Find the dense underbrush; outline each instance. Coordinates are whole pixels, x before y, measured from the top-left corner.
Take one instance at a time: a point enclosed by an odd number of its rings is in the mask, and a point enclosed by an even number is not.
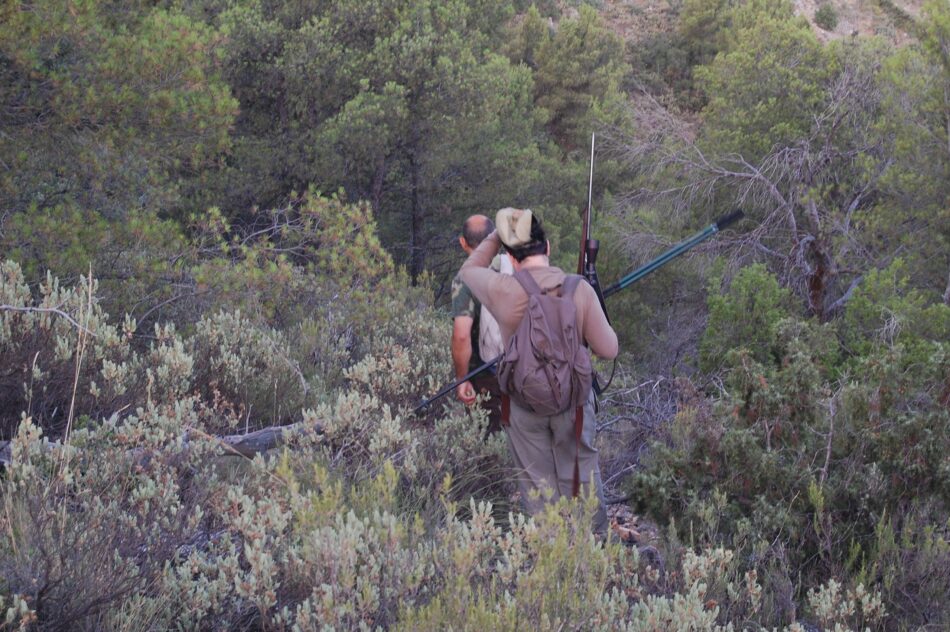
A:
[[[232,405],[205,397],[198,350],[230,348],[252,357],[261,332],[235,314],[216,317],[216,336],[206,334],[213,324],[201,325],[187,338],[165,326],[144,351],[131,350],[88,296],[74,323],[57,312],[3,311],[4,353],[15,353],[21,344],[60,339],[60,362],[81,366],[75,383],[77,410],[124,385],[146,393],[104,415],[67,418],[66,428],[38,426],[27,409],[18,424],[2,486],[2,582],[6,627],[26,629],[288,629],[402,627],[407,629],[559,627],[661,629],[689,621],[706,628],[723,616],[715,601],[743,602],[753,611],[759,594],[754,575],[739,576],[722,549],[684,557],[675,575],[639,562],[636,550],[598,541],[588,532],[592,503],[562,503],[532,520],[508,509],[511,491],[502,437],[485,438],[486,418],[451,405],[434,419],[416,420],[407,414],[416,395],[432,387],[427,376],[447,373],[445,353],[436,342],[448,332],[434,315],[395,316],[399,336],[383,331],[369,343],[369,352],[345,370],[346,387],[301,410],[297,433],[277,451],[251,459],[234,454],[215,433],[238,425]],[[15,263],[5,263],[4,301],[20,298],[22,308],[35,307]],[[253,377],[264,383],[284,373],[283,361],[260,364]],[[62,290],[55,309],[70,314],[80,290]],[[37,370],[31,400],[43,400],[42,373]],[[127,363],[125,371],[115,372],[116,354]],[[124,376],[124,383],[106,379],[114,372]],[[229,375],[226,367],[209,375]]]
[[[872,37],[845,12],[828,45],[806,18],[830,28],[842,3],[823,0],[806,16],[789,0],[564,1],[402,0],[79,2],[33,0],[0,6],[0,630],[622,629],[947,630],[950,615],[950,2],[913,0],[913,17],[879,0],[889,24]],[[573,268],[583,209],[600,245],[601,279],[613,279],[736,207],[746,218],[608,305],[625,354],[598,417],[603,480],[629,520],[602,542],[590,536],[590,501],[561,502],[531,519],[520,514],[504,436],[485,437],[486,417],[449,397],[421,418],[412,409],[453,375],[445,294],[461,260],[457,238],[463,218],[510,205],[533,207],[547,228],[555,264]],[[614,541],[640,528],[638,547]]]
[[[411,408],[449,374],[449,322],[382,258],[372,290],[353,283],[326,286],[316,264],[278,259],[236,305],[230,293],[180,325],[161,321],[144,337],[130,318],[110,318],[97,299],[97,281],[86,278],[66,288],[51,276],[31,287],[17,262],[0,264],[0,356],[4,369],[4,433],[13,439],[0,493],[0,599],[5,629],[509,629],[745,629],[749,628],[902,629],[945,626],[950,585],[948,397],[950,310],[907,287],[899,263],[863,282],[841,320],[821,325],[796,316],[794,304],[762,268],[750,267],[710,297],[710,324],[701,346],[708,374],[722,377],[706,392],[683,377],[676,383],[672,419],[659,415],[647,429],[637,427],[638,411],[626,410],[629,431],[652,440],[629,483],[633,503],[663,527],[654,551],[599,541],[588,532],[591,502],[562,502],[534,519],[518,514],[503,436],[485,437],[486,418],[452,403],[418,419]],[[271,304],[276,280],[288,275],[297,297],[332,291],[322,309],[275,321],[246,306]],[[249,458],[221,438],[275,426],[292,428],[274,450]],[[238,258],[220,282],[256,268]]]
[[[950,620],[945,596],[950,592],[950,363],[950,308],[908,286],[899,260],[884,271],[869,273],[838,320],[822,324],[797,317],[788,295],[762,267],[752,266],[739,273],[725,293],[710,298],[710,322],[702,346],[707,362],[722,361],[717,373],[723,380],[715,397],[694,397],[683,403],[670,423],[663,428],[630,485],[638,504],[689,544],[714,544],[734,549],[763,578],[765,621],[779,621],[802,616],[800,598],[815,585],[834,578],[845,590],[875,587],[888,614],[886,629],[944,628]]]

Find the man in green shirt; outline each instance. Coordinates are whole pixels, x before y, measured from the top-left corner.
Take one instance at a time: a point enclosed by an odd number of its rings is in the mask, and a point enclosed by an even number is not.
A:
[[[482,358],[479,349],[480,322],[482,312],[481,305],[474,297],[467,286],[456,276],[452,283],[452,305],[453,331],[451,349],[456,379],[460,379],[473,369],[478,367],[491,358]],[[489,413],[489,433],[500,430],[501,402],[497,379],[492,371],[487,371],[472,379],[458,385],[456,392],[458,399],[468,405],[473,404],[479,394],[487,394],[489,398],[482,403]],[[473,215],[464,222],[459,242],[467,256],[479,245],[484,238],[496,229],[491,219],[483,215]]]

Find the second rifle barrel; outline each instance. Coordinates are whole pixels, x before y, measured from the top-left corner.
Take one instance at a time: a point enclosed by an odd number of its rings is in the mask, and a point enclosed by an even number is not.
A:
[[[626,275],[616,282],[604,289],[603,294],[605,298],[623,289],[659,268],[678,256],[689,250],[718,232],[730,224],[740,219],[743,215],[742,211],[736,211],[721,218],[698,233],[674,246],[654,259]]]

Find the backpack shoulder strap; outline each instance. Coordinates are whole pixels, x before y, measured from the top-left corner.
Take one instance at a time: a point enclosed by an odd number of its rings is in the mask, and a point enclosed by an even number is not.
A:
[[[568,274],[563,281],[561,291],[561,296],[564,298],[572,298],[579,284],[584,278],[583,276],[575,274]]]
[[[513,273],[514,278],[518,280],[522,287],[529,296],[534,295],[538,295],[542,293],[541,289],[528,271],[524,270],[520,270]]]

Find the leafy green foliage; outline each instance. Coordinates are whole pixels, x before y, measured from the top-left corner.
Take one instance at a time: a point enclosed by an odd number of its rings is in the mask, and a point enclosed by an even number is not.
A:
[[[857,37],[821,44],[788,1],[738,0],[670,2],[678,23],[649,37],[615,35],[601,2],[374,0],[123,2],[41,2],[0,6],[0,253],[0,428],[12,459],[0,485],[0,626],[46,629],[572,628],[649,630],[765,627],[875,629],[947,625],[950,398],[947,101],[950,14],[944,0],[925,1],[915,26],[890,3],[878,3],[916,37],[896,50],[884,39]],[[430,304],[459,257],[453,238],[464,215],[509,205],[533,207],[549,229],[557,265],[574,268],[591,131],[599,132],[594,194],[602,279],[609,281],[726,208],[743,207],[751,220],[722,242],[745,264],[726,286],[704,254],[682,261],[611,301],[613,321],[630,357],[600,419],[616,477],[633,470],[634,501],[667,528],[642,555],[588,535],[590,506],[563,502],[531,520],[515,513],[504,443],[484,436],[485,412],[454,403],[416,419],[408,411],[450,377],[448,319]],[[284,451],[246,460],[212,435],[248,432],[288,424]]]
[[[560,145],[567,148],[587,146],[590,131],[598,109],[609,112],[620,107],[619,83],[623,72],[623,43],[604,27],[596,11],[588,6],[582,6],[577,20],[562,21],[555,33],[545,36],[537,15],[529,15],[522,27],[522,52],[513,59],[536,67],[535,80],[535,101],[545,114],[548,130]],[[623,117],[618,111],[612,117]]]
[[[677,28],[689,47],[690,59],[695,64],[705,64],[712,60],[719,51],[727,47],[727,32],[731,24],[734,10],[740,3],[733,0],[717,0],[713,2],[698,0],[684,0],[680,13]]]
[[[645,90],[657,96],[658,100],[676,110],[699,111],[705,104],[705,98],[694,83],[693,72],[694,65],[689,48],[690,41],[679,31],[659,33],[638,42],[636,46],[628,47],[629,70],[633,74],[625,81],[635,89],[627,91]]]
[[[920,44],[904,48],[887,57],[883,69],[886,115],[881,124],[882,132],[893,135],[895,166],[885,175],[884,184],[892,194],[868,227],[885,238],[900,240],[912,248],[905,258],[920,284],[944,295],[944,303],[950,295],[947,274],[950,264],[947,257],[950,222],[946,200],[949,191],[950,155],[948,151],[946,117],[950,79],[950,65],[946,51],[950,40],[950,13],[944,3],[934,2],[926,4],[920,26],[922,40]],[[894,236],[888,228],[902,224],[913,228]]]
[[[950,334],[950,307],[944,304],[931,304],[921,291],[910,286],[905,263],[899,258],[886,269],[869,271],[849,302],[842,323],[843,341],[855,357],[862,358],[877,350],[901,345],[911,357],[925,362],[932,351],[932,342],[946,340]]]
[[[405,447],[362,439],[363,448],[379,447],[380,463],[370,472],[329,470],[320,447],[305,440],[280,456],[227,466],[213,440],[200,434],[168,447],[167,440],[195,422],[194,413],[179,405],[175,414],[146,410],[98,430],[77,433],[75,448],[64,467],[63,450],[46,450],[37,427],[25,422],[14,444],[14,460],[2,489],[4,546],[0,547],[5,599],[21,605],[6,616],[46,628],[91,629],[105,622],[113,629],[148,622],[152,627],[187,626],[312,627],[331,624],[344,627],[377,625],[409,629],[480,628],[484,624],[515,630],[530,620],[549,630],[569,623],[599,629],[656,630],[713,626],[722,610],[710,600],[720,600],[726,607],[754,611],[759,587],[754,576],[737,577],[729,550],[686,551],[677,562],[675,594],[659,591],[658,570],[615,542],[599,543],[586,530],[594,504],[562,501],[534,519],[510,514],[507,529],[494,519],[491,502],[467,500],[468,518],[461,518],[450,475],[437,479],[438,486],[424,489],[397,460]],[[430,523],[403,502],[405,489],[427,493],[439,519]],[[441,425],[410,434],[412,445],[424,445],[445,431]],[[483,446],[480,426],[468,424],[463,432],[473,447]],[[357,404],[360,415],[386,413],[371,401]],[[338,425],[347,425],[351,401],[340,400]],[[580,575],[583,591],[564,591]],[[75,517],[68,512],[78,501],[83,511]],[[101,537],[121,528],[121,538]]]
[[[244,234],[233,232],[220,214],[209,214],[201,229],[201,244],[176,255],[170,246],[164,252],[176,262],[157,260],[164,243],[182,245],[172,230],[162,237],[162,224],[136,220],[116,225],[101,219],[84,226],[81,213],[54,216],[84,229],[78,237],[96,235],[98,243],[77,239],[60,248],[44,242],[37,252],[53,257],[95,254],[97,263],[110,256],[115,270],[143,273],[137,282],[168,290],[159,275],[175,272],[177,283],[189,289],[174,297],[179,324],[138,322],[134,315],[126,315],[120,325],[112,325],[99,296],[99,283],[80,275],[78,286],[64,291],[56,277],[47,276],[32,290],[19,264],[7,261],[0,289],[4,336],[0,341],[0,356],[11,369],[2,377],[8,414],[2,417],[4,434],[11,435],[24,410],[46,431],[62,432],[74,398],[83,413],[97,419],[127,407],[193,395],[223,414],[215,428],[246,427],[293,421],[303,407],[314,403],[343,382],[345,369],[373,350],[376,340],[395,336],[395,326],[375,324],[427,308],[423,290],[411,288],[379,241],[368,205],[346,205],[311,193],[290,208],[267,212],[266,228]],[[33,214],[32,223],[16,222],[20,236],[45,227],[43,214]],[[127,292],[137,287],[132,283],[112,280],[108,286]],[[433,376],[449,374],[449,369],[431,367]]]
[[[193,248],[179,225],[173,221],[163,220],[148,212],[131,211],[120,220],[110,220],[95,211],[81,209],[71,202],[44,208],[33,206],[27,212],[14,214],[3,225],[0,235],[0,248],[12,259],[21,263],[26,283],[34,287],[45,281],[47,272],[52,271],[65,283],[76,283],[80,277],[92,273],[98,280],[97,298],[106,313],[128,312],[134,317],[148,316],[149,311],[167,301],[165,315],[180,314],[174,310],[175,290],[173,283],[183,283],[187,278],[184,262],[193,256]]]
[[[740,29],[751,28],[760,17],[768,19],[787,20],[793,16],[793,5],[786,0],[768,2],[763,0],[684,0],[681,7],[677,27],[679,32],[687,43],[691,62],[695,64],[707,64],[713,60],[719,52],[727,52],[740,41]]]
[[[53,454],[44,449],[40,430],[27,419],[19,429],[14,461],[3,481],[0,499],[6,515],[2,524],[5,544],[0,549],[4,593],[23,595],[35,627],[89,628],[89,622],[108,615],[113,607],[126,600],[139,600],[144,587],[161,575],[163,569],[177,557],[179,547],[186,546],[206,515],[202,507],[218,480],[211,459],[215,446],[199,442],[164,447],[164,433],[177,430],[185,420],[150,410],[127,416],[120,424],[114,419],[98,430],[77,432],[73,441],[78,450]],[[151,458],[136,460],[132,448],[148,452]],[[199,488],[191,483],[192,477],[208,482]]]
[[[758,362],[767,362],[771,356],[770,342],[774,340],[774,330],[780,321],[791,314],[791,296],[766,269],[764,265],[755,264],[741,270],[730,283],[726,294],[719,293],[717,279],[711,280],[708,297],[709,319],[705,334],[700,344],[700,358],[704,370],[715,370],[722,362],[726,353],[732,349],[745,348]]]
[[[833,69],[807,23],[787,16],[775,17],[765,12],[756,12],[752,5],[739,15],[729,34],[730,46],[706,66],[696,70],[696,77],[710,100],[703,112],[709,144],[722,153],[736,152],[752,162],[761,159],[774,145],[789,143],[804,135],[810,127],[814,113],[824,97],[823,85]]]
[[[512,66],[488,48],[512,10],[507,3],[424,2],[352,2],[341,0],[322,8],[310,7],[299,20],[285,21],[280,8],[253,1],[228,8],[218,19],[230,37],[226,73],[247,113],[241,123],[246,146],[232,168],[224,171],[222,184],[243,180],[255,169],[260,151],[281,155],[281,163],[263,167],[267,176],[246,196],[244,186],[234,190],[244,197],[220,203],[230,217],[256,203],[275,205],[292,189],[302,190],[313,184],[326,191],[345,190],[348,199],[370,201],[387,242],[415,279],[421,275],[433,241],[444,235],[436,225],[457,224],[472,211],[504,206],[531,182],[538,159],[530,71]]]
[[[735,277],[729,299],[710,296],[710,329],[704,342],[734,347],[726,355],[725,397],[715,403],[703,402],[679,409],[665,442],[655,445],[646,468],[635,476],[633,487],[642,506],[678,527],[680,535],[737,547],[760,559],[760,573],[774,565],[789,564],[804,574],[806,584],[869,564],[886,565],[893,574],[894,537],[882,535],[881,529],[899,529],[903,519],[913,520],[899,550],[909,552],[918,541],[929,541],[929,555],[919,563],[931,570],[946,560],[946,533],[938,537],[919,525],[929,522],[940,531],[950,492],[943,455],[950,449],[947,412],[946,305],[926,305],[919,293],[901,294],[900,263],[878,275],[871,275],[856,293],[842,328],[846,353],[839,352],[835,327],[780,317],[781,290],[760,268]],[[912,617],[946,616],[942,608],[926,595],[906,597],[887,588],[884,603],[888,611],[899,610]],[[756,330],[768,334],[747,348],[742,338],[723,339],[720,329],[737,331],[735,323],[723,326],[731,318],[756,320],[757,309],[773,325]],[[877,328],[926,312],[930,318],[904,330],[896,324],[887,336]],[[920,598],[927,610],[911,615],[911,600]],[[940,586],[949,586],[950,576],[940,572]],[[779,566],[769,571],[779,581]],[[864,571],[854,581],[870,580]],[[786,617],[779,607],[771,616]],[[778,584],[767,587],[768,593],[780,589]]]
[[[0,184],[0,209],[21,212],[32,206],[49,207],[72,201],[115,220],[134,210],[169,210],[179,204],[180,181],[209,166],[231,143],[229,132],[237,105],[215,67],[216,33],[176,11],[134,4],[115,14],[99,3],[71,4],[52,0],[36,3],[6,3],[0,30],[0,78],[6,135],[0,159],[5,166]]]
[[[828,31],[832,31],[837,27],[838,21],[838,14],[834,7],[828,3],[824,3],[819,6],[815,13],[814,18],[815,24],[824,30]]]

